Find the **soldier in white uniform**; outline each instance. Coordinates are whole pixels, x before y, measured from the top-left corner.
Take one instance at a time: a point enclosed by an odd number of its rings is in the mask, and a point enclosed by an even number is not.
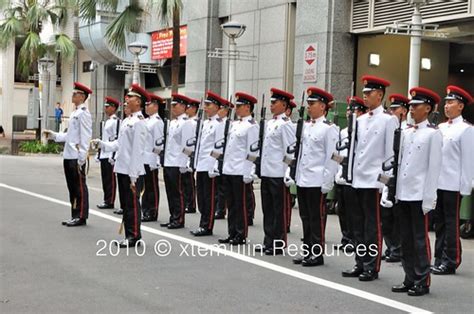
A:
[[[296,257],[292,262],[306,266],[316,266],[324,264],[325,229],[326,211],[326,195],[333,187],[338,165],[332,158],[338,138],[339,128],[327,120],[326,116],[333,103],[333,96],[324,90],[310,86],[307,90],[308,114],[311,119],[305,122],[300,145],[299,155],[294,157],[298,160],[295,177],[300,215],[303,227],[304,251],[300,257]],[[294,183],[290,175],[290,169],[288,166],[285,177],[285,184],[289,185]]]
[[[116,175],[113,170],[113,168],[115,161],[115,153],[109,152],[105,152],[99,149],[97,153],[96,159],[100,162],[102,185],[104,196],[102,204],[97,205],[97,208],[102,209],[113,209],[116,195]],[[104,111],[108,118],[107,120],[101,122],[101,141],[108,142],[117,140],[120,126],[120,121],[116,115],[116,111],[121,103],[116,99],[108,96],[105,98]]]
[[[71,219],[62,222],[62,224],[69,227],[85,225],[88,217],[89,208],[88,191],[86,180],[86,163],[88,156],[88,151],[92,134],[92,121],[90,113],[85,103],[88,97],[93,92],[88,87],[75,81],[72,102],[75,107],[70,116],[69,125],[67,132],[54,132],[50,130],[44,130],[45,135],[57,142],[65,142],[63,155],[64,161],[63,163],[66,180],[69,192],[69,196],[71,205]]]
[[[267,121],[266,124],[262,146],[261,163],[261,197],[263,214],[264,234],[264,239],[262,248],[266,255],[272,255],[283,254],[283,250],[286,246],[287,236],[286,197],[286,187],[284,183],[285,172],[288,166],[284,161],[285,157],[289,157],[287,150],[288,146],[294,144],[296,140],[295,135],[295,129],[291,121],[285,114],[286,110],[290,105],[290,101],[295,97],[291,94],[275,88],[271,88],[271,111],[274,117]]]
[[[382,233],[386,246],[386,250],[382,257],[385,261],[391,263],[400,262],[401,249],[400,240],[400,232],[398,227],[399,225],[397,212],[392,208],[387,208],[382,206],[381,209]],[[399,125],[402,130],[408,128],[407,117],[409,110],[409,99],[401,94],[391,94],[388,98],[390,102],[389,112],[399,120]]]
[[[159,180],[158,173],[161,166],[159,160],[159,155],[163,147],[163,134],[164,124],[161,118],[158,114],[159,107],[164,105],[164,100],[160,97],[152,93],[149,93],[151,101],[146,104],[146,113],[150,117],[146,118],[146,123],[148,132],[145,149],[145,172],[142,197],[141,196],[142,218],[142,222],[157,221],[158,215],[160,194],[159,189]]]
[[[355,248],[355,243],[352,224],[352,214],[351,207],[355,199],[355,192],[350,183],[347,182],[343,175],[343,166],[339,165],[335,178],[336,187],[337,211],[341,231],[342,235],[341,244],[338,248],[343,249],[347,252],[352,252]],[[349,116],[355,113],[357,118],[366,112],[367,108],[364,103],[363,99],[357,96],[351,96],[346,99],[348,106],[346,112],[346,116],[349,122]],[[348,144],[348,126],[340,131],[339,141],[340,146],[342,147]],[[348,157],[348,148],[344,149],[340,150],[338,154],[343,157]]]
[[[448,121],[438,126],[443,135],[442,168],[438,183],[438,200],[435,212],[435,229],[436,233],[435,252],[435,264],[432,270],[432,274],[439,275],[454,274],[461,263],[461,248],[459,218],[461,200],[462,196],[470,195],[472,190],[472,181],[474,174],[474,165],[473,161],[474,151],[474,129],[472,125],[464,120],[462,114],[464,107],[472,103],[473,98],[469,93],[457,86],[448,86],[444,110]]]
[[[428,234],[428,217],[427,213],[435,207],[436,201],[437,180],[441,170],[441,153],[443,142],[441,133],[436,126],[432,126],[428,120],[429,113],[434,110],[440,99],[438,95],[431,90],[417,87],[410,90],[412,97],[410,104],[410,112],[415,124],[402,131],[398,175],[395,198],[397,202],[394,209],[399,213],[400,225],[400,234],[402,249],[402,263],[405,274],[404,283],[392,287],[392,292],[407,293],[411,296],[419,296],[429,293],[430,279],[430,242]],[[394,205],[388,199],[388,188],[384,187],[381,203],[385,207],[390,207]]]
[[[196,213],[196,185],[195,174],[190,164],[184,168],[181,168],[182,174],[184,192],[185,206],[185,213]],[[187,125],[185,129],[188,132],[190,132],[190,137],[195,137],[198,117],[197,114],[200,105],[200,101],[196,99],[192,99],[192,101],[187,105],[186,109],[186,113],[188,117]],[[189,157],[189,162],[191,162]]]
[[[126,98],[127,106],[130,110],[131,114],[129,118],[124,120],[120,129],[118,140],[111,142],[104,142],[98,139],[93,141],[105,151],[117,151],[114,170],[117,174],[118,185],[120,196],[123,202],[123,221],[125,232],[125,239],[121,240],[118,244],[120,248],[140,246],[141,233],[140,229],[141,223],[141,208],[139,199],[143,184],[143,178],[145,174],[145,149],[148,132],[145,119],[142,113],[142,109],[146,103],[150,101],[150,97],[146,90],[137,84],[131,84]]]
[[[373,76],[362,76],[364,86],[363,91],[364,95],[363,99],[369,111],[357,119],[357,138],[355,151],[352,186],[356,189],[356,198],[352,208],[354,221],[354,235],[358,249],[355,254],[356,264],[351,270],[343,271],[342,276],[347,277],[358,277],[360,281],[371,281],[378,278],[380,267],[382,244],[382,237],[380,215],[380,195],[379,190],[383,186],[378,180],[379,175],[382,171],[383,162],[393,157],[393,144],[394,132],[398,125],[398,121],[395,117],[385,113],[382,105],[382,101],[385,95],[385,88],[391,84],[387,81]]]
[[[253,96],[243,93],[235,93],[236,114],[240,118],[232,122],[227,139],[224,155],[222,181],[224,185],[226,200],[228,208],[228,238],[219,239],[219,243],[229,243],[232,245],[237,245],[246,243],[248,228],[247,217],[248,219],[247,200],[247,194],[248,185],[253,182],[255,174],[255,168],[253,163],[247,159],[248,155],[256,156],[258,152],[251,152],[251,145],[258,141],[259,127],[251,115],[257,101]],[[216,161],[213,172],[209,173],[211,177],[219,175],[218,162]]]
[[[210,178],[208,173],[213,170],[216,160],[211,154],[214,149],[216,142],[223,137],[223,129],[219,127],[221,124],[221,120],[217,114],[220,108],[228,104],[228,101],[209,90],[206,95],[204,110],[208,119],[203,120],[199,139],[197,139],[195,158],[195,164],[197,184],[197,198],[198,208],[201,215],[199,229],[190,232],[195,236],[201,236],[212,235],[213,231],[215,210],[216,208],[216,194],[217,192],[216,177]]]
[[[169,222],[160,224],[163,228],[174,229],[184,228],[185,218],[185,205],[183,181],[180,169],[186,169],[189,165],[189,157],[182,151],[187,147],[186,142],[195,135],[187,131],[189,124],[187,124],[188,118],[185,112],[187,105],[194,100],[181,94],[172,94],[171,112],[174,119],[169,122],[168,132],[165,136],[167,137],[165,151],[165,155],[163,168],[163,172],[168,203],[170,215]]]

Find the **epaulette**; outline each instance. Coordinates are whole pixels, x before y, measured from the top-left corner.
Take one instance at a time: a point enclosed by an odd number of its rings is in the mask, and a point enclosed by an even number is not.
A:
[[[332,122],[328,120],[324,120],[323,122],[328,125],[332,125],[333,123]]]
[[[256,124],[256,121],[253,119],[251,119],[247,121],[251,124]]]
[[[142,115],[138,115],[138,118],[141,120],[145,119],[144,118]]]
[[[407,128],[412,128],[414,126],[411,124],[407,124]]]
[[[289,121],[289,118],[285,116],[285,117],[282,118],[283,121]]]
[[[219,117],[215,119],[219,122],[222,122],[223,121],[222,118]]]
[[[80,108],[85,111],[88,109],[85,107]]]
[[[465,119],[464,118],[463,122],[471,126],[473,126],[473,124],[467,120]]]
[[[116,119],[114,120],[118,119],[115,115],[114,117],[111,118],[114,119]]]
[[[428,124],[427,127],[435,129],[438,129],[438,126],[434,124]]]
[[[156,116],[157,120],[162,120],[160,116],[158,115]]]
[[[183,120],[188,120],[190,118],[186,117],[183,117]]]

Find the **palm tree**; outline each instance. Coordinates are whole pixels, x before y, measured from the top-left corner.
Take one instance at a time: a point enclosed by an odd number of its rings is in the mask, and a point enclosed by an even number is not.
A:
[[[85,0],[78,1],[79,9],[79,16],[87,22],[94,20],[96,16],[98,7],[105,11],[109,11],[116,15],[106,29],[105,37],[112,49],[120,53],[126,50],[126,34],[131,32],[135,33],[140,31],[142,26],[143,21],[147,12],[154,13],[158,8],[158,14],[162,22],[167,25],[172,25],[173,31],[172,70],[172,92],[177,92],[179,81],[180,37],[180,18],[183,5],[181,0],[154,0],[150,1],[144,6],[142,1],[134,0],[130,0],[129,3],[121,13],[117,12],[118,0],[101,0],[97,1]]]
[[[0,9],[3,11],[4,19],[0,24],[0,49],[5,49],[15,42],[20,42],[21,46],[18,57],[17,69],[22,78],[27,78],[29,74],[36,73],[37,69],[32,66],[41,58],[46,55],[55,56],[57,52],[65,61],[71,60],[75,56],[76,47],[73,41],[65,34],[60,32],[67,21],[68,16],[68,12],[73,6],[74,1],[62,0],[38,0],[6,1],[2,0],[0,3]],[[44,25],[48,23],[52,24],[55,33],[53,41],[48,43],[41,42],[40,35]]]

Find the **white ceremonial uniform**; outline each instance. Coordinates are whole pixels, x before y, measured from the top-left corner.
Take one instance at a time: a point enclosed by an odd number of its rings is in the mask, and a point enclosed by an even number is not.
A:
[[[187,147],[186,144],[189,135],[184,127],[188,119],[187,115],[184,113],[174,119],[168,122],[169,123],[167,139],[164,162],[163,166],[168,167],[186,167],[188,161],[188,157],[183,153],[183,149]]]
[[[110,142],[115,140],[118,138],[117,129],[117,123],[119,123],[119,121],[118,117],[114,114],[113,114],[105,121],[102,129],[102,133],[101,140],[104,142]],[[99,159],[108,159],[112,157],[113,153],[111,152],[107,152],[100,150],[97,157]]]
[[[328,190],[332,189],[334,182],[334,177],[337,171],[338,165],[332,158],[333,153],[337,150],[335,149],[338,138],[339,129],[336,125],[329,123],[324,116],[312,121],[306,121],[303,127],[303,131],[298,162],[296,172],[296,185],[302,187],[324,187]]]
[[[92,121],[90,113],[86,105],[85,104],[81,104],[71,113],[67,132],[55,132],[51,133],[54,141],[59,142],[65,142],[63,156],[63,158],[69,160],[78,159],[78,163],[81,165],[86,162],[89,145],[92,135]]]
[[[223,137],[223,128],[220,127],[222,121],[217,114],[207,119],[203,120],[201,133],[197,145],[197,152],[195,158],[195,167],[196,171],[201,172],[208,172],[213,170],[216,160],[216,159],[211,156],[211,152],[214,150],[215,144],[219,139]],[[222,134],[218,133],[222,131]]]
[[[163,139],[164,125],[163,121],[159,115],[156,113],[147,118],[146,121],[147,131],[148,129],[147,137],[145,145],[145,164],[150,166],[152,170],[159,168],[159,153],[163,147],[162,143]]]
[[[106,151],[117,151],[114,172],[121,174],[128,175],[133,183],[136,181],[138,177],[145,174],[144,163],[145,165],[145,153],[144,155],[145,144],[148,132],[145,120],[141,112],[139,111],[134,113],[128,118],[123,120],[120,130],[118,140],[111,142],[101,142],[102,148]]]
[[[353,173],[353,179],[352,186],[355,188],[382,188],[383,184],[378,181],[378,177],[382,170],[382,163],[393,156],[393,142],[394,132],[398,125],[398,119],[394,116],[384,113],[382,105],[375,109],[358,117],[357,120],[357,140],[355,148],[355,153]]]
[[[295,132],[295,128],[290,119],[283,113],[267,121],[266,120],[264,139],[263,141],[261,165],[261,177],[280,178],[285,177],[285,173],[288,165],[284,161],[285,157],[291,158],[290,154],[287,154],[287,148],[295,143],[296,139]]]
[[[223,174],[228,175],[241,175],[245,177],[250,177],[252,174],[254,163],[248,160],[247,159],[248,154],[257,154],[254,152],[250,152],[250,146],[258,140],[259,130],[259,126],[251,116],[248,116],[232,122],[230,127],[225,151],[223,167]]]
[[[443,136],[442,164],[441,171],[438,182],[438,189],[450,191],[458,191],[463,195],[470,195],[472,190],[472,181],[474,177],[474,127],[468,123],[464,121],[462,115],[448,122],[440,123],[439,128]]]
[[[396,198],[401,201],[422,201],[422,207],[425,212],[435,208],[437,196],[437,183],[441,169],[441,154],[443,142],[441,131],[430,125],[428,119],[416,125],[408,128],[402,131],[399,167],[398,174]]]

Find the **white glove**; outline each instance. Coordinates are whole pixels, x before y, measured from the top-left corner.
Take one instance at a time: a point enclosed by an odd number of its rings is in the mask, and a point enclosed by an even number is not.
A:
[[[291,178],[290,173],[290,167],[287,167],[287,169],[285,173],[284,182],[284,183],[286,187],[290,187],[291,185],[295,184],[295,181]]]
[[[135,185],[136,181],[137,181],[138,177],[130,176],[130,180],[132,185]]]
[[[103,149],[103,141],[102,143],[101,139],[97,138],[96,139],[92,139],[91,142],[91,146],[92,144],[93,148],[97,149],[99,148]]]
[[[326,194],[330,192],[331,191],[333,187],[333,183],[329,184],[323,184],[321,188],[321,192],[322,194]]]
[[[44,134],[45,134],[45,136],[47,139],[50,138],[54,140],[55,136],[55,132],[52,131],[47,129],[45,129],[41,132]]]
[[[160,147],[156,147],[153,149],[153,153],[157,155],[161,155],[160,154],[162,150],[162,148]]]
[[[339,185],[347,185],[347,181],[342,177],[342,168],[341,170],[337,172],[335,178],[335,182]]]
[[[85,158],[84,160],[83,160],[78,159],[78,164],[81,168],[86,162]]]
[[[113,166],[115,164],[115,160],[112,158],[108,158],[108,162]]]
[[[436,208],[436,204],[437,200],[431,201],[423,200],[422,203],[422,210],[425,215]]]
[[[388,187],[386,186],[383,187],[382,196],[380,201],[380,205],[387,208],[391,208],[393,207],[393,203],[387,199],[388,197]]]
[[[209,178],[214,178],[220,175],[218,167],[218,162],[216,161],[214,166],[212,170],[208,172]]]
[[[243,176],[243,182],[246,184],[252,183],[254,179],[252,175],[248,176]]]

